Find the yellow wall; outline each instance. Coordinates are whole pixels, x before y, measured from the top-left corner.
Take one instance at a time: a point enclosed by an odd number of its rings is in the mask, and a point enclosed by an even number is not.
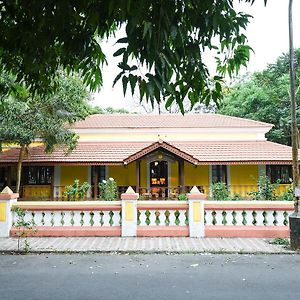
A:
[[[144,158],[142,161],[141,159],[140,166],[140,187],[145,188],[147,187],[147,166],[146,161]]]
[[[118,186],[136,186],[136,163],[134,162],[125,167],[123,166],[109,166],[108,169],[108,178],[111,177],[116,181]]]
[[[252,191],[256,191],[257,189],[257,185],[259,173],[258,165],[231,165],[230,168],[230,178],[231,192],[232,194],[236,193],[244,196],[248,193]]]
[[[46,199],[50,199],[51,197],[51,185],[25,185],[23,188],[23,197],[26,198],[32,198],[32,200],[37,199],[43,198]]]
[[[136,133],[131,132],[127,133],[105,133],[101,134],[79,133],[80,141],[141,141],[153,141],[157,140],[157,133]],[[253,139],[253,140],[257,139],[257,133],[185,133],[185,138],[193,140],[206,140],[219,139],[223,140],[225,139],[229,140],[236,139]],[[182,132],[172,133],[163,134],[164,140],[177,140],[182,141]]]
[[[88,175],[89,169],[87,166],[61,166],[60,186],[64,186],[73,184],[75,179],[77,179],[82,183],[86,181],[88,181],[89,173]]]
[[[169,186],[173,187],[177,187],[179,185],[178,170],[178,162],[174,162],[172,163],[171,164],[171,168],[170,166],[171,171],[169,175],[169,176],[171,175],[170,179]]]
[[[184,182],[186,186],[199,185],[200,185],[204,187],[209,185],[209,170],[208,166],[195,166],[187,162],[184,162]]]

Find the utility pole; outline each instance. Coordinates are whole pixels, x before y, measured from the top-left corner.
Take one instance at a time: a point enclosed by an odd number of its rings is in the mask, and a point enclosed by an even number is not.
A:
[[[293,179],[293,188],[295,196],[294,207],[294,212],[289,218],[290,229],[291,247],[296,249],[300,248],[300,222],[299,205],[298,201],[299,197],[299,189],[298,185],[299,175],[298,147],[298,134],[296,112],[295,82],[294,50],[293,41],[293,28],[292,11],[293,0],[289,0],[288,18],[289,20],[289,51],[290,73],[290,87],[291,109],[291,128],[292,150],[292,157]]]

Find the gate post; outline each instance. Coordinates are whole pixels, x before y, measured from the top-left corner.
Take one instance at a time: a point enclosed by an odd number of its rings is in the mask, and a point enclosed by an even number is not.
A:
[[[189,194],[187,194],[189,206],[189,236],[192,237],[204,237],[205,235],[204,224],[204,201],[206,198],[205,194],[201,193],[200,192],[199,190],[195,185],[191,190]]]
[[[0,237],[9,237],[10,233],[10,230],[12,226],[12,215],[11,208],[13,203],[17,202],[19,195],[18,193],[13,193],[13,192],[9,187],[5,187],[1,193],[0,194]]]
[[[137,200],[139,196],[139,194],[134,191],[131,186],[129,186],[126,192],[122,194],[121,193],[122,209],[122,237],[136,236],[137,234]]]

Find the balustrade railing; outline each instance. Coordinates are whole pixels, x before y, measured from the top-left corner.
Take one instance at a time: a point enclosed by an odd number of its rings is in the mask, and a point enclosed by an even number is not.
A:
[[[35,202],[27,202],[17,203],[16,206],[24,209],[25,213],[24,221],[29,222],[35,226],[47,226],[51,227],[62,226],[83,226],[87,227],[94,226],[120,226],[121,222],[121,206],[120,201],[116,201],[107,203],[97,203],[89,201],[77,203],[70,203],[48,202],[43,205],[39,202],[38,206]],[[15,211],[12,211],[13,219],[13,224],[15,224],[18,217]]]
[[[168,204],[164,201],[139,201],[138,206],[137,221],[137,225],[144,226],[188,226],[188,205],[186,202],[178,201],[173,201]]]
[[[211,201],[207,201],[205,205],[205,225],[209,225],[216,226],[214,225],[235,226],[288,226],[288,217],[293,211],[293,204],[289,202],[277,201],[242,201],[244,202],[222,201],[217,202]]]

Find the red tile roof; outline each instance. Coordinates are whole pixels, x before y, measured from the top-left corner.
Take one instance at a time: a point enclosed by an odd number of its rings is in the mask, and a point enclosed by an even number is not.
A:
[[[84,164],[88,165],[101,164],[122,164],[125,162],[130,162],[161,147],[187,160],[196,164],[237,164],[282,163],[291,164],[291,147],[266,141],[221,142],[212,141],[210,142],[173,142],[160,144],[160,142],[153,143],[149,142],[101,142],[79,143],[76,149],[66,157],[62,149],[57,149],[51,154],[44,154],[42,145],[30,148],[29,156],[24,159],[24,163],[47,164]],[[19,149],[11,149],[0,154],[0,164],[16,163],[18,159]]]
[[[265,162],[269,163],[276,162],[284,162],[291,163],[292,155],[291,147],[267,141],[243,141],[221,142],[223,141],[215,142],[211,141],[209,142],[175,142],[170,144],[191,155],[199,161],[199,164],[204,163],[214,163],[237,162]]]
[[[198,128],[243,127],[269,127],[273,126],[272,124],[246,119],[235,117],[216,114],[187,114],[183,116],[178,114],[147,115],[131,114],[118,115],[116,114],[107,115],[103,114],[97,114],[89,117],[85,120],[76,123],[73,127],[78,129],[81,128]]]

